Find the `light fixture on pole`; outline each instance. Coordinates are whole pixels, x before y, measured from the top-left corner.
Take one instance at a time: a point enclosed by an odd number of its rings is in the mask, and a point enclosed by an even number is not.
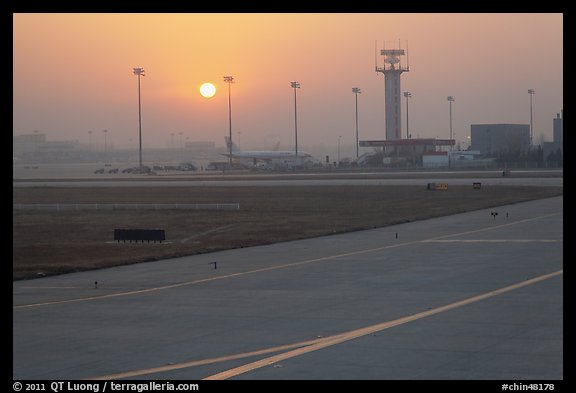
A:
[[[141,119],[141,93],[140,95],[141,90],[140,77],[146,75],[144,74],[145,70],[141,67],[135,67],[137,68],[133,68],[133,73],[138,76],[138,102],[139,124],[139,165],[140,173],[142,173],[142,140]]]
[[[447,101],[449,102],[450,120],[450,140],[454,139],[453,138],[452,125],[452,102],[454,102],[455,101],[453,96],[447,96]]]
[[[534,89],[530,89],[529,88],[528,93],[530,96],[530,146],[532,146],[533,140],[533,117],[532,98],[535,93],[535,91]]]
[[[406,125],[407,129],[406,134],[406,138],[408,139],[410,138],[409,133],[409,104],[408,106],[409,99],[412,96],[410,92],[407,91],[403,93],[403,94],[406,99]]]
[[[359,154],[359,149],[358,130],[358,94],[361,93],[361,89],[357,87],[352,87],[352,91],[355,95],[355,101],[356,107],[355,105],[356,111],[356,157],[358,160]]]
[[[296,93],[296,89],[300,87],[300,83],[296,81],[291,81],[291,86],[294,90],[294,106],[295,126],[295,155],[297,158],[298,154],[298,143],[297,124],[297,108]]]
[[[224,76],[224,81],[229,84],[228,85],[228,96],[229,118],[229,161],[230,169],[232,166],[232,130],[231,109],[231,83],[234,83],[234,78],[231,76]]]

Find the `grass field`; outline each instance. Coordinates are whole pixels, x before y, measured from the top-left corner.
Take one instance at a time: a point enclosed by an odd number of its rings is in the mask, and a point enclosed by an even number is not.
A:
[[[337,186],[307,187],[296,186],[292,187],[162,187],[13,188],[13,203],[240,203],[240,211],[151,210],[143,211],[13,211],[13,279],[35,278],[39,275],[49,275],[128,264],[226,249],[266,244],[283,241],[378,227],[529,200],[562,195],[563,187],[532,187],[502,186],[486,187],[476,190],[469,186],[454,186],[445,191],[429,191],[420,186]],[[112,240],[114,228],[162,228],[166,231],[167,243],[117,243]]]

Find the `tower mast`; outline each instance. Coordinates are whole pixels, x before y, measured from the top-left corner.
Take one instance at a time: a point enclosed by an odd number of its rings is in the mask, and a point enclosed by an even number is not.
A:
[[[401,66],[401,57],[406,54],[404,49],[399,48],[397,49],[383,49],[379,52],[384,58],[384,66],[381,68],[376,65],[376,73],[380,72],[384,74],[385,82],[385,126],[386,140],[392,140],[401,139],[401,99],[400,94],[401,90],[400,77],[403,72],[408,72],[410,68]]]

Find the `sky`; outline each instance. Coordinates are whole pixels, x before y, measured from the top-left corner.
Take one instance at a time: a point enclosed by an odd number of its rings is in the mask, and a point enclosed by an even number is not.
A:
[[[213,141],[221,148],[229,131],[229,92],[223,76],[234,76],[230,89],[233,140],[244,149],[272,149],[278,141],[282,150],[294,149],[295,115],[294,91],[289,82],[298,81],[301,87],[296,93],[297,124],[299,149],[341,144],[344,153],[353,154],[356,138],[356,106],[352,87],[362,88],[358,98],[359,140],[384,140],[384,77],[375,71],[375,61],[382,68],[382,56],[375,56],[382,47],[407,49],[410,71],[402,74],[401,91],[410,91],[409,124],[411,137],[449,138],[450,112],[447,96],[453,96],[452,119],[454,138],[467,147],[471,124],[496,123],[530,123],[530,89],[534,89],[532,105],[535,143],[552,140],[552,120],[563,109],[563,15],[558,13],[449,13],[445,14],[325,13],[160,14],[98,13],[14,13],[13,18],[13,136],[37,131],[48,134],[48,140],[75,140],[88,145],[89,130],[94,147],[104,143],[103,129],[107,129],[108,143],[116,148],[138,148],[138,81],[132,68],[143,67],[146,75],[141,78],[142,140],[144,148],[173,146],[181,141]],[[211,99],[200,96],[199,87],[207,81],[213,83],[218,91]],[[406,134],[406,101],[402,96],[402,135]]]

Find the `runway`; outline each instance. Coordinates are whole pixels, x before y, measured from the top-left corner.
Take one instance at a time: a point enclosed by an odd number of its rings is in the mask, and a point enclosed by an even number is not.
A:
[[[425,186],[432,182],[446,182],[450,185],[462,185],[471,186],[473,182],[480,182],[484,185],[493,186],[503,185],[520,186],[563,186],[563,170],[516,170],[510,171],[509,176],[502,176],[502,171],[495,170],[437,171],[401,171],[367,172],[330,172],[308,173],[276,173],[270,174],[254,173],[216,174],[168,175],[150,176],[134,175],[127,177],[107,174],[103,175],[86,175],[76,178],[67,178],[64,174],[51,177],[41,177],[33,178],[20,175],[13,178],[13,187],[23,188],[28,187],[132,187],[152,186],[156,187],[221,186],[225,187],[234,186],[252,187],[257,186],[389,186]]]
[[[13,183],[13,187],[141,187],[145,186],[152,187],[187,187],[191,186],[200,187],[216,186],[227,187],[233,186],[246,187],[267,186],[271,187],[292,186],[409,186],[425,186],[429,183],[438,183],[445,182],[452,186],[459,185],[470,186],[479,179],[472,178],[464,179],[428,178],[430,179],[297,179],[273,180],[165,180],[145,181],[147,180],[113,181],[79,181],[21,182]],[[546,186],[563,187],[563,178],[490,178],[486,179],[482,178],[480,181],[483,186],[497,186],[501,185],[520,186]]]
[[[13,379],[277,379],[493,379],[512,380],[563,379],[563,197],[557,197],[371,230],[160,261],[13,283]]]

